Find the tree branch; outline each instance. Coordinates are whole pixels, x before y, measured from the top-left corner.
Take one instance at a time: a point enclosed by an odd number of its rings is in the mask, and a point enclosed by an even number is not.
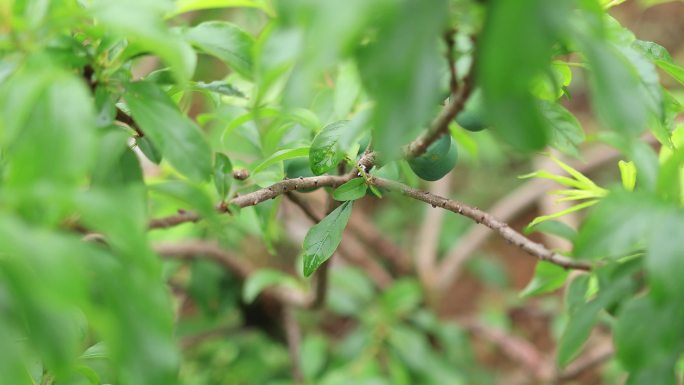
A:
[[[304,378],[301,367],[301,356],[300,352],[301,342],[301,329],[294,313],[294,309],[290,306],[285,306],[283,313],[283,320],[288,350],[290,356],[292,376],[295,383],[298,384],[304,383]]]
[[[433,300],[435,279],[438,273],[437,268],[438,245],[443,223],[444,214],[444,210],[431,210],[426,206],[425,214],[421,225],[418,231],[417,239],[415,243],[414,256],[414,265],[421,283],[428,293],[428,299]],[[448,194],[450,190],[450,174],[439,180],[432,183],[430,182],[428,187],[433,194]]]
[[[472,70],[464,79],[462,86],[459,88],[458,93],[452,96],[450,103],[446,106],[432,123],[430,127],[410,143],[402,149],[403,155],[405,159],[410,159],[415,158],[423,154],[432,143],[448,132],[449,125],[454,118],[462,111],[469,96],[473,88],[474,78]],[[377,153],[373,151],[364,154],[359,161],[358,164],[366,170],[370,170],[375,164],[377,157]]]
[[[423,191],[415,189],[397,182],[371,176],[370,181],[376,186],[399,192],[404,195],[414,199],[422,201],[436,207],[440,207],[471,219],[477,223],[485,225],[496,232],[503,238],[517,247],[540,260],[546,261],[568,269],[591,270],[592,266],[584,262],[576,261],[547,249],[542,245],[534,242],[530,240],[490,214],[479,209],[467,205],[463,203],[445,198]]]
[[[439,273],[436,286],[438,291],[444,292],[449,286],[460,274],[461,267],[467,260],[489,237],[492,233],[486,227],[472,226],[451,249],[445,255],[438,269]],[[555,185],[552,181],[544,179],[532,179],[517,188],[490,207],[487,211],[500,220],[506,222],[511,220],[529,208],[542,196]],[[581,172],[585,173],[614,161],[622,154],[616,150],[605,146],[597,146],[583,153],[584,163],[570,162],[571,166]],[[647,143],[652,144],[656,142],[653,136],[648,135],[643,138]]]
[[[518,337],[505,333],[504,331],[492,328],[478,322],[471,320],[460,322],[470,333],[483,339],[497,346],[502,353],[523,366],[538,380],[545,382],[553,375],[552,370],[547,364],[542,353],[533,345],[527,341]]]
[[[291,191],[315,188],[327,186],[332,187],[336,187],[341,185],[356,176],[354,172],[343,176],[336,176],[326,175],[311,177],[303,177],[292,179],[287,179],[269,186],[244,195],[237,196],[226,203],[216,208],[218,212],[224,213],[229,211],[228,206],[235,205],[242,207],[253,206]],[[198,213],[194,212],[184,212],[176,215],[160,218],[152,219],[148,224],[148,229],[166,228],[188,222],[195,222],[201,219]]]

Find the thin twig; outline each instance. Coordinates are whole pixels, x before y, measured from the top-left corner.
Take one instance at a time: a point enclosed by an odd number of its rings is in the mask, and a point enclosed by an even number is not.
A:
[[[410,257],[401,247],[385,236],[381,230],[377,228],[371,219],[361,210],[355,210],[352,214],[349,221],[348,226],[349,231],[367,247],[372,249],[381,257],[391,263],[394,272],[398,275],[403,275],[407,274],[411,271],[410,262]]]
[[[458,86],[458,82],[456,70],[456,66],[454,60],[454,47],[455,45],[454,36],[455,30],[449,29],[444,36],[445,42],[447,46],[447,50],[446,54],[450,73],[450,87],[452,95],[456,95]]]
[[[501,330],[495,329],[475,321],[469,320],[461,323],[469,332],[497,346],[499,350],[511,359],[521,365],[537,379],[545,382],[552,377],[552,370],[546,363],[544,356],[537,348],[527,341],[521,338],[508,334]]]
[[[462,111],[469,96],[474,86],[474,77],[472,71],[464,78],[462,85],[459,89],[456,95],[452,95],[450,103],[446,106],[432,123],[430,127],[414,140],[402,149],[403,155],[405,159],[411,159],[422,155],[432,143],[448,132],[449,125],[454,118]],[[364,154],[359,161],[358,164],[366,170],[370,170],[375,164],[377,157],[377,153],[373,151]]]
[[[536,243],[514,230],[507,224],[499,220],[490,214],[474,207],[469,206],[463,203],[435,195],[425,191],[418,190],[397,182],[375,177],[371,177],[371,181],[374,185],[396,191],[411,198],[422,201],[436,207],[440,207],[471,219],[477,223],[482,224],[498,233],[504,239],[531,255],[541,260],[549,262],[568,269],[591,270],[592,266],[584,262],[576,261],[547,249],[543,245]]]
[[[304,378],[301,367],[301,356],[300,352],[301,340],[301,329],[294,313],[294,309],[290,306],[285,306],[283,313],[283,320],[288,350],[290,356],[292,376],[295,383],[299,384],[304,383]]]
[[[427,209],[421,225],[418,232],[414,254],[415,267],[420,281],[422,285],[429,293],[433,293],[433,288],[436,276],[438,245],[441,232],[445,212],[442,210],[431,210],[427,207]],[[450,189],[450,174],[435,182],[429,184],[429,189],[431,193],[439,195],[445,195],[449,193]]]
[[[217,211],[223,213],[228,212],[230,205],[236,205],[240,207],[244,207],[253,206],[291,191],[329,186],[330,187],[336,187],[355,177],[354,173],[342,176],[336,176],[326,175],[311,177],[303,177],[292,179],[287,179],[269,186],[244,195],[237,196],[226,203],[217,207]],[[189,211],[166,217],[153,219],[148,224],[148,229],[166,228],[189,222],[195,222],[201,219],[198,213]]]
[[[452,99],[433,122],[428,130],[427,130],[404,148],[403,154],[406,159],[411,159],[419,156],[423,154],[431,144],[444,134],[448,133],[448,127],[452,120],[462,111],[474,85],[474,77],[472,71],[464,80],[456,95],[452,95]]]

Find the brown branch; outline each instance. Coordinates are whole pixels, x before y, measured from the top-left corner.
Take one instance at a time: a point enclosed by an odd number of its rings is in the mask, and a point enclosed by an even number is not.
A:
[[[304,383],[304,378],[301,367],[301,356],[300,352],[301,342],[301,329],[294,313],[294,309],[290,306],[285,306],[283,313],[283,322],[286,336],[286,340],[290,357],[292,376],[295,383],[298,384]]]
[[[472,226],[444,257],[438,269],[439,274],[436,286],[441,293],[447,290],[449,286],[460,274],[461,267],[474,252],[485,243],[492,233],[486,227]],[[523,184],[517,188],[490,207],[487,211],[500,220],[506,222],[511,220],[529,208],[544,194],[554,186],[553,182],[543,179],[533,179]],[[579,171],[585,173],[617,159],[621,154],[617,150],[603,146],[597,146],[583,154],[584,162],[571,162],[570,165]],[[650,144],[656,143],[654,136],[647,136],[643,139]]]
[[[139,125],[135,122],[133,118],[125,113],[119,108],[117,106],[115,120],[125,124],[133,130],[135,131],[137,137],[141,138],[144,137],[144,132],[140,129]]]
[[[449,125],[454,118],[462,111],[469,96],[474,86],[474,76],[472,70],[464,79],[460,88],[456,94],[452,96],[450,103],[446,106],[432,123],[430,127],[414,140],[402,149],[403,155],[405,159],[411,159],[422,155],[432,143],[448,132]],[[373,151],[364,154],[359,161],[358,164],[366,170],[370,170],[375,164],[377,157],[377,153]]]
[[[232,205],[236,205],[240,207],[246,207],[255,205],[291,191],[329,186],[330,187],[336,187],[355,177],[355,174],[350,174],[342,176],[336,176],[326,175],[311,177],[302,177],[294,179],[287,179],[269,186],[244,195],[237,196],[226,203],[217,207],[217,211],[223,213],[228,212],[228,206]],[[201,219],[200,215],[195,212],[184,212],[176,215],[160,218],[152,219],[148,224],[148,229],[166,228],[188,222],[195,222]]]
[[[451,29],[445,33],[444,38],[447,48],[446,55],[450,73],[450,88],[452,95],[456,95],[457,90],[458,86],[458,82],[456,70],[456,65],[454,61],[454,48],[455,44],[454,35],[455,31]]]
[[[530,240],[490,214],[479,209],[467,205],[463,203],[438,196],[425,191],[421,191],[402,184],[397,182],[371,176],[370,181],[376,186],[399,192],[404,195],[414,199],[422,201],[436,207],[440,207],[471,219],[477,223],[482,224],[498,233],[504,239],[531,255],[541,260],[549,262],[568,269],[586,270],[591,270],[592,266],[584,262],[576,261],[547,249],[542,245],[534,242]]]
[[[428,298],[432,300],[433,289],[438,272],[436,270],[437,266],[438,246],[445,212],[442,210],[430,210],[428,206],[418,232],[414,254],[414,265],[421,283],[428,293]],[[442,194],[447,195],[450,190],[451,175],[448,175],[443,178],[435,182],[429,184],[430,192],[438,195]]]
[[[247,261],[236,256],[218,246],[215,242],[197,241],[186,241],[177,243],[155,245],[154,249],[157,254],[164,257],[190,260],[205,256],[230,270],[242,280],[246,279],[257,270]],[[310,295],[294,289],[286,287],[272,287],[264,290],[263,294],[274,299],[279,302],[305,308],[310,306],[313,300]]]
[[[452,96],[451,102],[447,105],[433,122],[428,130],[427,130],[403,149],[403,154],[406,159],[411,159],[419,156],[423,154],[431,144],[444,134],[448,133],[448,128],[453,119],[462,111],[469,96],[473,88],[474,78],[472,71],[465,79],[457,94]]]
[[[527,341],[521,338],[508,334],[501,330],[495,329],[475,321],[470,320],[461,322],[465,329],[475,336],[477,336],[493,344],[499,348],[502,353],[521,365],[537,379],[546,382],[553,374],[542,353],[537,348]]]
[[[391,263],[392,267],[396,274],[401,275],[408,274],[411,270],[410,262],[411,258],[404,250],[383,234],[381,230],[376,227],[370,218],[369,218],[361,211],[355,211],[351,216],[348,225],[349,232],[362,242],[365,246],[374,250],[377,254]]]

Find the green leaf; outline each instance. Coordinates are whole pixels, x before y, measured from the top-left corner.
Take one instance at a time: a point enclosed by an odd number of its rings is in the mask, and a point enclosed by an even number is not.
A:
[[[185,35],[189,42],[202,51],[218,58],[227,63],[232,70],[247,78],[251,78],[253,65],[252,56],[252,51],[254,43],[254,38],[249,34],[237,26],[231,23],[220,21],[209,21],[200,24],[188,30]]]
[[[585,140],[584,132],[575,116],[561,105],[557,103],[546,102],[541,104],[541,111],[543,116],[546,120],[548,125],[551,129],[550,144],[563,153],[577,157],[580,155],[576,147]]]
[[[283,286],[295,289],[301,290],[301,286],[295,278],[281,271],[266,269],[262,269],[249,276],[244,285],[242,294],[242,298],[245,303],[252,303],[262,291],[272,286]]]
[[[561,288],[564,284],[568,276],[569,272],[565,269],[561,267],[544,261],[541,261],[536,264],[534,275],[532,279],[519,295],[522,297],[530,297],[550,292]]]
[[[532,227],[549,220],[559,218],[568,214],[585,209],[594,205],[600,201],[597,200],[590,200],[572,206],[566,209],[547,215],[536,217],[527,227]]]
[[[193,180],[207,180],[212,170],[211,152],[209,146],[197,125],[181,113],[171,99],[154,83],[141,81],[128,84],[125,99],[135,120],[140,126],[143,131],[160,150],[172,166]]]
[[[602,287],[595,299],[585,304],[578,306],[572,313],[559,342],[557,352],[557,359],[560,367],[566,367],[577,355],[589,336],[593,327],[598,320],[599,312],[603,309],[611,306],[633,290],[634,285],[629,276],[622,276],[610,283],[609,287]]]
[[[84,82],[73,74],[52,68],[49,64],[37,60],[28,64],[27,68],[10,78],[0,91],[0,117],[3,122],[0,132],[0,140],[6,150],[3,155],[7,162],[4,169],[6,183],[17,186],[30,187],[39,182],[43,183],[48,182],[61,185],[73,185],[80,182],[93,164],[96,119],[92,97]]]
[[[90,9],[99,24],[108,30],[124,37],[140,51],[151,51],[160,57],[165,63],[171,67],[177,81],[183,83],[191,78],[195,68],[196,57],[190,45],[185,42],[169,30],[163,22],[163,14],[169,10],[170,2],[163,0],[148,0],[144,1],[130,0],[111,1],[107,0],[99,0],[92,2]]]
[[[254,0],[177,0],[175,10],[168,15],[171,16],[175,16],[180,14],[194,11],[218,8],[241,7],[247,7],[260,9],[272,16],[273,12],[264,1]]]
[[[143,184],[143,178],[142,170],[137,156],[128,146],[129,135],[125,131],[117,129],[108,129],[100,139],[99,146],[97,153],[97,161],[91,177],[91,184],[94,186],[114,188],[125,186],[129,184]]]
[[[564,293],[564,300],[565,308],[568,314],[573,314],[578,308],[586,303],[591,275],[587,274],[583,274],[574,278],[570,283]]]
[[[530,226],[525,229],[525,233],[528,234],[534,232],[538,232],[550,234],[572,241],[576,238],[577,234],[576,230],[564,223],[559,221],[553,220],[548,220],[543,222],[539,223],[534,226]]]
[[[442,96],[440,90],[441,71],[443,62],[438,45],[447,23],[448,2],[443,0],[434,0],[427,8],[420,0],[410,0],[399,2],[387,2],[391,7],[378,13],[386,16],[382,18],[373,18],[372,26],[377,29],[371,42],[360,47],[357,52],[357,62],[365,90],[375,103],[372,120],[374,145],[379,152],[389,159],[399,155],[400,146],[412,140],[421,129],[429,123]]]
[[[652,42],[637,40],[633,44],[634,47],[646,55],[660,68],[682,84],[684,84],[684,68],[676,64],[667,50],[659,44]]]
[[[209,91],[226,96],[231,96],[240,97],[244,98],[245,96],[240,90],[227,81],[220,80],[207,83],[203,82],[197,82],[193,84],[193,88],[197,90]]]
[[[305,276],[308,277],[316,271],[318,267],[330,258],[338,246],[342,238],[342,234],[350,216],[352,208],[352,202],[348,201],[342,204],[317,224],[312,227],[307,234],[303,242],[304,253],[303,258],[304,262],[303,271]]]
[[[369,188],[374,195],[378,198],[382,199],[383,196],[381,191],[374,185],[369,185]]]
[[[368,187],[363,178],[355,178],[345,183],[339,187],[334,190],[333,195],[333,199],[340,201],[352,201],[364,197],[366,193]]]
[[[588,38],[581,41],[582,50],[588,60],[590,69],[590,82],[593,107],[598,116],[607,127],[623,134],[634,135],[641,133],[646,127],[648,115],[648,102],[645,98],[637,71],[630,62],[616,47],[593,38]]]
[[[594,208],[583,224],[574,245],[574,252],[578,257],[594,259],[603,258],[619,258],[629,254],[636,248],[643,245],[652,231],[662,219],[663,212],[668,210],[663,204],[654,200],[651,195],[637,192],[628,193],[623,191],[613,191]],[[631,210],[624,210],[627,206]]]
[[[684,68],[673,63],[660,60],[655,62],[659,67],[671,76],[680,83],[684,85]]]
[[[290,159],[301,157],[309,157],[309,147],[299,147],[299,148],[279,150],[270,156],[255,167],[252,171],[253,174],[257,174],[258,172],[263,170],[274,164]]]
[[[339,121],[325,126],[321,132],[313,140],[309,153],[309,161],[311,169],[316,175],[320,175],[337,166],[344,156],[344,151],[340,147],[340,138],[349,121]]]
[[[221,200],[225,200],[230,190],[233,178],[233,167],[229,158],[224,153],[215,153],[214,170],[214,182],[216,190]]]
[[[361,91],[361,83],[357,69],[353,62],[345,62],[338,67],[338,72],[335,84],[334,95],[334,108],[335,116],[339,119],[347,119],[350,112]]]
[[[213,203],[209,195],[202,187],[193,185],[185,181],[175,180],[177,181],[168,181],[149,186],[150,191],[152,191],[177,199],[182,202],[189,205],[192,209],[197,210],[201,216],[210,220],[216,220],[217,214]]]
[[[385,310],[394,317],[400,317],[410,314],[417,309],[423,299],[423,295],[420,285],[413,279],[402,279],[397,281],[390,287],[383,292],[381,302]]]
[[[634,162],[627,162],[620,160],[618,163],[619,168],[622,182],[623,186],[626,191],[633,191],[635,187],[636,183],[637,170]]]
[[[147,136],[142,137],[136,137],[136,144],[141,151],[145,156],[145,157],[153,163],[158,165],[162,160],[162,155],[157,148]]]
[[[621,309],[614,330],[614,338],[617,357],[621,363],[631,370],[650,367],[667,357],[680,354],[680,342],[683,336],[682,330],[682,319],[684,319],[684,309],[679,305],[673,302],[656,304],[649,294],[629,300]]]
[[[570,1],[558,1],[551,3],[544,0],[526,0],[524,1],[496,1],[489,5],[485,27],[478,45],[478,82],[482,88],[487,112],[496,133],[509,143],[522,150],[537,150],[543,148],[548,138],[548,130],[530,90],[530,86],[535,78],[548,68],[553,44],[567,23]]]
[[[675,300],[684,292],[684,282],[681,278],[684,273],[684,259],[681,252],[684,248],[684,241],[678,235],[684,231],[684,211],[672,208],[668,213],[660,217],[656,225],[652,227],[645,260],[645,265],[653,297],[658,300],[668,299]]]

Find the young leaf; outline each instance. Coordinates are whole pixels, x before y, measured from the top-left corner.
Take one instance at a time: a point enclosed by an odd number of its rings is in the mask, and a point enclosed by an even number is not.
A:
[[[633,191],[635,187],[636,183],[637,170],[634,162],[627,162],[620,160],[618,164],[621,176],[622,184],[626,191]]]
[[[201,50],[226,62],[232,70],[247,78],[251,78],[253,65],[251,53],[254,42],[253,37],[234,24],[221,21],[209,21],[200,24],[188,30],[185,35],[189,42]]]
[[[525,234],[529,234],[533,232],[538,232],[542,233],[551,234],[568,240],[573,241],[577,235],[577,231],[571,227],[564,223],[559,221],[553,220],[548,220],[543,222],[539,223],[534,226],[530,226],[525,229]]]
[[[542,261],[539,261],[536,266],[534,275],[532,279],[519,295],[522,297],[530,297],[550,292],[562,287],[569,273],[566,269],[550,263]]]
[[[368,187],[365,182],[364,178],[355,178],[345,183],[336,189],[333,193],[333,199],[340,201],[352,201],[364,197],[366,193]]]
[[[209,146],[196,124],[181,113],[171,99],[154,83],[141,81],[128,84],[125,99],[135,120],[145,133],[174,167],[182,173],[194,180],[206,180],[212,172],[211,152]]]
[[[233,168],[230,160],[224,153],[215,153],[214,172],[214,183],[218,194],[221,200],[225,200],[229,192],[233,177]]]
[[[271,286],[280,285],[291,288],[300,289],[300,285],[295,278],[281,271],[267,269],[263,269],[249,276],[244,285],[242,295],[243,301],[246,303],[252,303],[262,291]]]
[[[303,246],[304,250],[304,254],[303,258],[304,262],[304,275],[308,277],[315,272],[318,267],[330,258],[338,246],[342,238],[342,234],[350,216],[352,208],[352,201],[346,201],[317,224],[310,229],[305,238]]]
[[[272,165],[285,160],[301,157],[309,157],[309,147],[299,147],[299,148],[279,150],[266,159],[255,167],[252,171],[253,174],[256,174],[260,171]]]
[[[309,154],[309,161],[311,169],[316,175],[322,174],[336,166],[342,159],[344,153],[340,147],[339,141],[342,133],[347,125],[348,121],[339,121],[328,125],[313,139]]]

